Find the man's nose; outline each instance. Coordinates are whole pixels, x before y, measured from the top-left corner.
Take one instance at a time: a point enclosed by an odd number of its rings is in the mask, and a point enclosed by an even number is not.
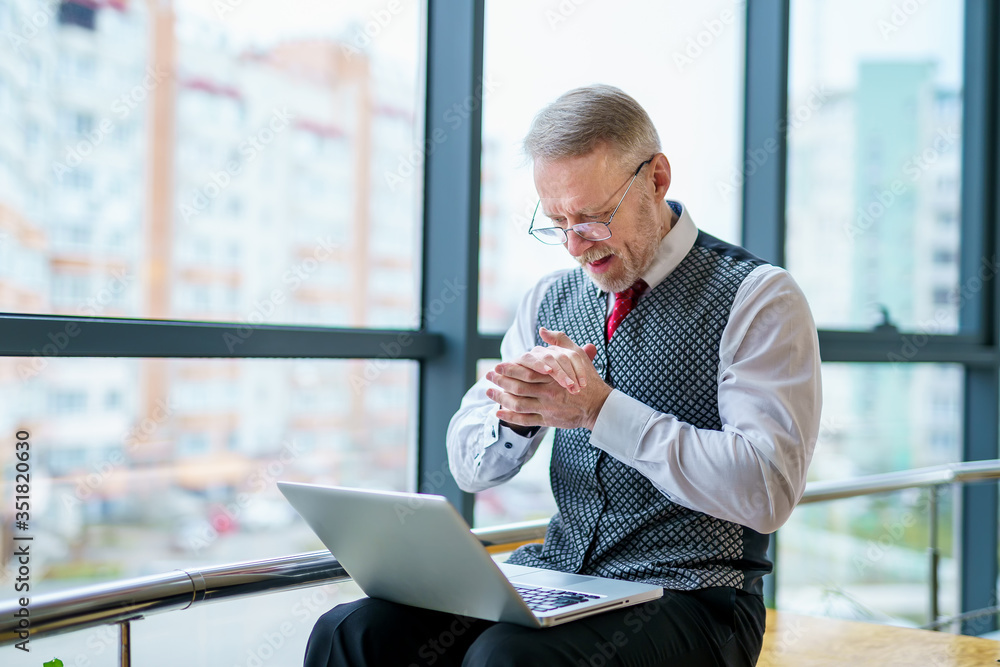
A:
[[[587,240],[582,237],[574,231],[567,230],[566,234],[567,234],[566,248],[573,257],[578,257],[588,250],[596,242]]]

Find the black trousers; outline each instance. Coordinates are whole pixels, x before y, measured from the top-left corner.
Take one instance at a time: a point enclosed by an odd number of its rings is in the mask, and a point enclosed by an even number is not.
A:
[[[467,667],[534,666],[554,667],[669,666],[754,666],[761,649],[766,614],[761,597],[728,588],[714,588],[691,592],[665,591],[663,598],[640,605],[601,614],[547,629],[534,629],[506,623],[495,623],[368,598],[335,607],[318,619],[307,644],[304,667],[350,666],[391,667]]]

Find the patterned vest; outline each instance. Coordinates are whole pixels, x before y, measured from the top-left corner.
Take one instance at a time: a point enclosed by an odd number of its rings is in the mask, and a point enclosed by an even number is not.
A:
[[[650,583],[672,589],[690,590],[716,586],[727,586],[761,593],[761,577],[772,569],[766,555],[768,537],[736,523],[721,520],[672,502],[640,473],[589,443],[589,429],[556,429],[550,468],[551,484],[558,510],[551,520],[544,543],[522,546],[509,558],[511,563]],[[655,409],[701,429],[722,430],[717,398],[720,340],[739,286],[751,271],[764,262],[742,249],[699,232],[695,245],[672,273],[640,300],[618,328],[610,343],[605,340],[606,298],[580,268],[558,278],[542,298],[538,315],[539,326],[564,331],[577,343],[594,342],[599,348],[593,364],[611,386]]]

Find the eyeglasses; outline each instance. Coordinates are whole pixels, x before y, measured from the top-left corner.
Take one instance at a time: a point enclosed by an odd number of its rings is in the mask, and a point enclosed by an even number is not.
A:
[[[584,239],[590,241],[600,241],[611,238],[612,234],[609,227],[615,214],[626,196],[642,167],[651,162],[653,158],[651,157],[639,165],[635,171],[623,196],[606,222],[597,221],[580,223],[564,229],[560,227],[553,227],[534,229],[533,224],[541,200],[537,204],[529,228],[529,233],[542,243],[552,245],[560,245],[566,243],[568,239],[567,232],[572,231]]]

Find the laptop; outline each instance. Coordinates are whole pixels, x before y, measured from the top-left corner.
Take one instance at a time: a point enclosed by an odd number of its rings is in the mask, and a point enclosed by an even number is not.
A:
[[[497,564],[454,507],[440,495],[374,491],[278,481],[278,488],[360,587],[370,597],[448,613],[539,628],[557,625],[587,616],[659,598],[664,589],[652,585],[508,564]]]

